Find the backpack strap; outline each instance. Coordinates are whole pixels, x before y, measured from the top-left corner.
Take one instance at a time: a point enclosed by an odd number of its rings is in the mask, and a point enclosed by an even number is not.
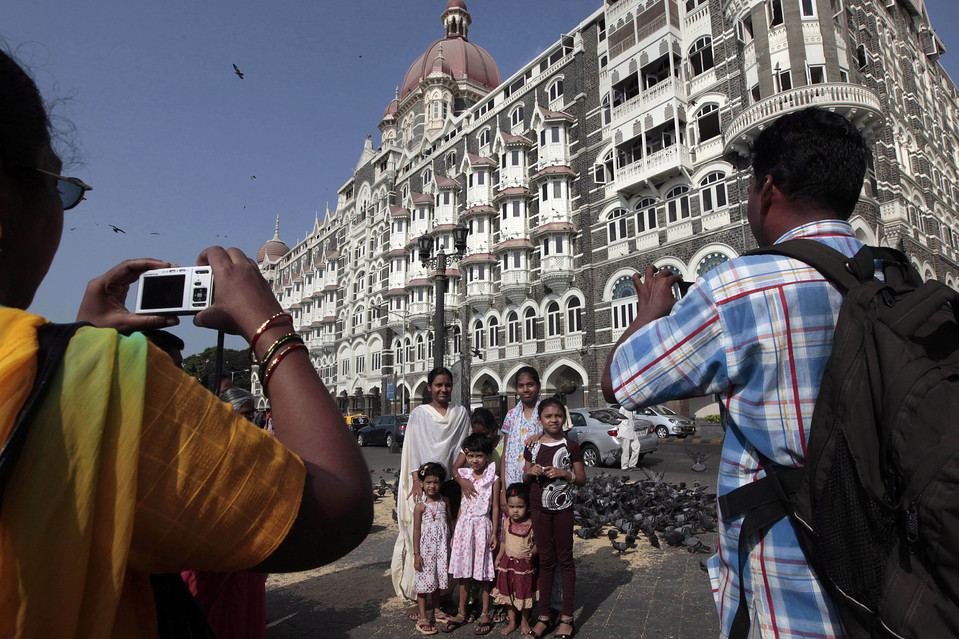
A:
[[[882,247],[863,246],[852,258],[847,257],[839,251],[821,242],[808,239],[795,239],[749,251],[744,255],[780,255],[801,261],[814,268],[835,285],[844,294],[853,288],[874,278],[876,260],[882,260],[886,279],[891,282],[908,280],[918,285],[922,280],[915,281],[918,275],[910,265],[905,255],[898,250]],[[891,270],[890,265],[897,267]]]
[[[20,411],[10,434],[0,451],[0,506],[2,506],[2,494],[25,444],[29,427],[52,380],[57,371],[61,360],[73,336],[79,328],[91,324],[84,322],[69,324],[46,323],[37,329],[38,349],[37,354],[38,370],[32,390]]]

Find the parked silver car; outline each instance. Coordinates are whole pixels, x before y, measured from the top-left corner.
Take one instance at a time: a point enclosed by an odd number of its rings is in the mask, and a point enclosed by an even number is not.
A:
[[[695,434],[696,430],[695,422],[691,418],[678,415],[664,405],[656,405],[637,411],[637,415],[652,422],[659,438],[665,439],[671,435],[683,438]]]
[[[605,465],[609,466],[619,464],[621,452],[621,443],[618,437],[619,427],[626,419],[618,410],[610,408],[574,409],[569,410],[572,426],[567,436],[581,447],[584,465],[589,466]],[[634,424],[640,443],[639,459],[658,449],[658,439],[652,424],[637,414]]]

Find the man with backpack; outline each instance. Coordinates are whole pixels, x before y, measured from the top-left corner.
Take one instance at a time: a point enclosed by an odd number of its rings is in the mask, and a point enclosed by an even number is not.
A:
[[[666,270],[647,266],[644,279],[634,275],[638,298],[638,315],[612,351],[601,383],[606,400],[634,409],[678,398],[720,393],[729,419],[719,471],[718,493],[724,495],[764,474],[763,466],[796,467],[805,460],[813,411],[832,346],[842,294],[815,269],[797,260],[775,255],[746,255],[713,268],[677,303],[671,290],[679,278]],[[867,148],[859,131],[841,115],[812,108],[784,115],[760,134],[753,147],[753,179],[748,192],[748,223],[760,248],[798,238],[814,239],[852,258],[862,246],[847,221],[858,201],[866,169]],[[720,618],[721,637],[754,637],[797,636],[826,638],[847,636],[835,606],[813,573],[788,518],[782,519],[746,538],[741,561],[739,532],[743,517],[727,517],[720,508],[719,551],[707,564]],[[734,631],[733,619],[744,600],[748,607]]]

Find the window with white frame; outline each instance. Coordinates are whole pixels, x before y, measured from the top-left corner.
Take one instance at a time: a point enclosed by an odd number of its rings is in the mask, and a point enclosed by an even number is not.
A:
[[[571,297],[567,303],[566,314],[567,324],[566,328],[568,333],[580,332],[583,330],[582,326],[582,303],[578,297]]]
[[[543,257],[553,254],[559,255],[565,252],[564,248],[565,244],[563,235],[556,235],[551,237],[547,237],[543,239],[542,248],[542,253]]]
[[[693,77],[697,76],[714,66],[713,53],[711,41],[711,37],[705,36],[696,41],[691,48],[689,52],[689,60],[691,67]]]
[[[341,374],[344,376],[348,376],[350,373],[350,358],[344,358],[341,362]]]
[[[671,223],[690,218],[690,209],[688,192],[689,188],[684,185],[673,187],[666,195],[667,215],[667,223]]]
[[[517,344],[520,340],[520,328],[518,314],[514,311],[510,311],[507,316],[507,344]]]
[[[767,16],[769,20],[769,26],[772,27],[784,24],[784,17],[782,0],[767,0],[766,4],[767,6]]]
[[[553,301],[547,307],[547,337],[558,337],[561,333],[561,313],[559,305],[557,302]]]
[[[486,281],[486,264],[480,264],[471,266],[468,273],[469,275],[469,282],[480,281]]]
[[[485,128],[479,133],[478,140],[478,144],[480,148],[487,146],[490,142],[490,128]]]
[[[622,276],[614,285],[611,305],[612,321],[613,330],[623,330],[630,325],[635,318],[636,314],[636,305],[637,299],[635,286],[630,276]]]
[[[792,87],[792,82],[789,68],[784,70],[778,70],[774,71],[774,79],[776,86],[776,92],[789,91]]]
[[[652,230],[657,229],[657,218],[656,203],[655,199],[647,197],[640,200],[636,206],[636,227],[637,233],[641,233]]]
[[[428,184],[432,181],[432,176],[433,174],[431,168],[427,167],[422,174],[422,178],[423,188],[425,189]]]
[[[594,182],[597,184],[605,184],[612,181],[614,177],[613,164],[613,152],[611,150],[605,154],[602,161],[595,164],[594,167]]]
[[[524,121],[524,105],[521,104],[511,111],[510,118],[511,126],[516,127],[522,125]]]
[[[800,0],[801,17],[804,19],[812,19],[817,17],[815,0]]]
[[[481,349],[485,349],[485,336],[484,323],[478,319],[474,325],[473,336],[473,343],[476,348]]]
[[[685,6],[687,12],[693,11],[693,10],[701,5],[706,4],[709,0],[686,0]]]
[[[602,105],[602,124],[607,127],[611,121],[611,113],[610,98],[608,94],[603,98]]]
[[[406,361],[411,362],[415,361],[414,354],[414,347],[412,342],[410,338],[407,338],[405,343],[406,347]]]
[[[382,355],[381,351],[377,351],[371,354],[371,367],[373,371],[380,371],[382,367]]]
[[[721,131],[719,106],[715,104],[705,104],[696,115],[698,138],[699,143],[719,136]]]
[[[713,210],[725,208],[727,204],[727,195],[725,183],[725,175],[721,172],[717,171],[711,173],[704,177],[700,184],[701,209],[704,214]]]
[[[621,208],[616,208],[607,215],[608,242],[611,244],[623,240],[627,239],[627,213],[625,209]]]
[[[564,90],[564,82],[561,77],[548,87],[548,97],[550,102],[554,101],[563,96]]]
[[[446,159],[446,166],[448,174],[455,171],[457,158],[457,154],[455,150],[448,152]]]
[[[434,344],[435,342],[433,333],[429,332],[426,339],[427,349],[427,361],[433,361],[434,357]]]
[[[524,336],[526,341],[532,341],[536,339],[536,318],[535,311],[531,308],[527,308],[524,312]]]
[[[416,357],[417,361],[423,361],[426,359],[425,346],[424,339],[422,335],[418,335],[416,339]]]
[[[365,373],[365,355],[360,355],[356,357],[356,374],[360,375]]]
[[[498,321],[496,317],[490,317],[487,327],[488,329],[488,343],[490,347],[496,347],[500,346]]]
[[[826,82],[826,70],[825,65],[807,65],[807,79],[809,84],[818,84]]]

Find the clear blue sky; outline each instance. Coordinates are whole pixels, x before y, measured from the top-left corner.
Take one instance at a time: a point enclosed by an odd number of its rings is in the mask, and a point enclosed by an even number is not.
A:
[[[202,248],[215,244],[238,247],[252,256],[273,233],[275,216],[280,215],[281,237],[290,247],[311,229],[314,215],[335,204],[337,189],[350,177],[367,133],[380,140],[376,126],[411,62],[443,34],[440,18],[446,0],[419,0],[395,3],[368,0],[267,2],[247,0],[184,2],[30,0],[6,3],[0,25],[0,38],[32,71],[46,98],[59,101],[53,113],[75,126],[76,161],[64,169],[95,187],[88,200],[67,214],[61,248],[31,310],[60,321],[73,319],[87,280],[126,258],[149,256],[191,265]],[[473,20],[469,38],[492,53],[504,79],[599,7],[601,0],[467,0]],[[950,50],[942,60],[954,78],[959,77],[959,40],[952,34],[959,23],[959,4],[954,0],[926,0],[934,25]],[[213,333],[193,328],[188,319],[175,331],[187,341],[187,354],[215,344]],[[242,81],[233,74],[233,63],[246,75]],[[123,229],[125,234],[112,232],[110,223]]]

